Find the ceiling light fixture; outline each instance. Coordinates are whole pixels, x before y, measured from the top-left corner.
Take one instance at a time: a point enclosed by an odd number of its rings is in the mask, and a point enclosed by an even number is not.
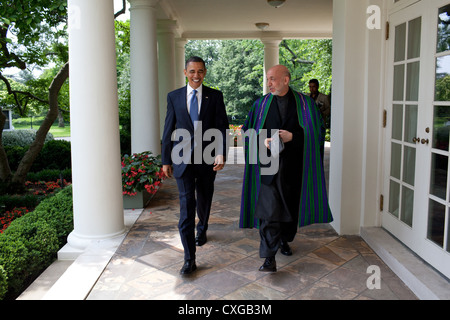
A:
[[[267,0],[268,4],[276,8],[278,8],[282,6],[287,1],[285,0]]]
[[[259,29],[263,31],[269,27],[269,23],[261,22],[257,23],[255,23],[255,26]]]

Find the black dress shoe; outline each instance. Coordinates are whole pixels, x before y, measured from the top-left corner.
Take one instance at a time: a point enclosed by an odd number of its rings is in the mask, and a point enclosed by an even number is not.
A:
[[[196,246],[203,246],[207,241],[206,233],[199,235],[196,236],[195,240]]]
[[[269,257],[267,258],[266,258],[264,263],[259,269],[259,271],[264,272],[275,272],[277,271],[276,266],[276,262],[274,257]]]
[[[288,243],[284,241],[281,241],[280,250],[280,251],[283,255],[290,256],[292,255],[292,251]]]
[[[193,272],[197,269],[196,265],[195,260],[186,260],[183,266],[180,271],[180,274],[185,275],[189,274]]]

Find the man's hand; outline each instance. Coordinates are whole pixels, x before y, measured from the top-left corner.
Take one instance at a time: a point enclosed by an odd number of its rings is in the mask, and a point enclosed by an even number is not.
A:
[[[217,155],[215,159],[214,166],[213,170],[215,171],[219,171],[223,169],[225,164],[224,161],[224,156],[222,155]]]
[[[267,138],[264,140],[264,144],[266,147],[267,148],[270,150],[270,143],[271,143],[273,139],[271,138]]]
[[[167,178],[171,178],[172,177],[173,169],[172,165],[163,165],[163,171],[165,175]]]
[[[283,143],[285,143],[289,142],[293,140],[293,135],[291,132],[284,130],[279,130],[279,136]],[[264,144],[269,150],[270,148],[270,144],[273,140],[272,138],[268,138],[264,140]]]
[[[284,130],[279,130],[279,135],[284,144],[285,143],[289,142],[293,140],[293,134],[291,132]]]

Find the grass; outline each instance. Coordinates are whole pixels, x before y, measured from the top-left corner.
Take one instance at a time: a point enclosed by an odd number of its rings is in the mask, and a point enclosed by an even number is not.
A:
[[[15,130],[19,130],[30,129],[38,130],[43,121],[45,117],[41,115],[40,117],[36,117],[30,118],[32,117],[13,119],[12,123]],[[58,121],[57,119],[50,129],[50,133],[55,137],[70,137],[70,124],[66,123],[64,128],[60,128],[58,125]]]

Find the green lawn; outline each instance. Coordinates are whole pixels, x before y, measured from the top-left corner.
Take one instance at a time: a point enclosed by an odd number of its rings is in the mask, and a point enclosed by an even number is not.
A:
[[[16,130],[31,129],[38,130],[40,126],[44,119],[44,115],[39,117],[33,117],[32,119],[29,117],[25,118],[13,119],[12,121],[14,129]],[[50,129],[50,133],[55,137],[70,137],[70,124],[66,123],[64,128],[58,127],[58,121],[57,119]]]

